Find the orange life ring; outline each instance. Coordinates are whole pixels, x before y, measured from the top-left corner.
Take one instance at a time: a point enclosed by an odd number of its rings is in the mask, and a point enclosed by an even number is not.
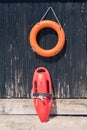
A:
[[[59,53],[62,49],[65,43],[65,35],[64,31],[61,26],[61,25],[53,21],[49,20],[45,20],[41,21],[35,25],[32,29],[30,33],[30,44],[34,51],[38,54],[44,57],[50,57],[54,56]],[[41,48],[37,42],[37,35],[40,30],[44,29],[45,28],[51,28],[55,31],[57,32],[58,37],[58,41],[56,45],[55,47],[54,45],[54,48],[48,50]]]

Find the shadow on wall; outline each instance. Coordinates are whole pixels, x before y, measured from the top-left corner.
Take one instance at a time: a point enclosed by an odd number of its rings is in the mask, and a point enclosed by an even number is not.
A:
[[[37,40],[40,46],[41,47],[45,49],[49,49],[53,48],[56,44],[58,39],[57,36],[57,34],[54,30],[46,28],[46,29],[40,31],[38,37],[37,35]],[[43,57],[38,55],[37,58],[38,59],[39,59],[47,63],[52,62],[50,63],[58,62],[58,60],[62,59],[66,51],[67,46],[67,42],[65,40],[65,44],[63,48],[60,53],[52,57],[48,58]]]
[[[56,99],[53,99],[52,107],[50,116],[49,121],[54,118],[58,115],[57,110],[57,104]],[[54,115],[54,113],[55,113],[55,114]]]
[[[50,63],[58,62],[61,58],[62,60],[62,58],[64,55],[66,51],[67,45],[67,44],[66,42],[64,47],[60,53],[50,58],[47,58],[39,56],[37,58],[47,63],[52,62]]]

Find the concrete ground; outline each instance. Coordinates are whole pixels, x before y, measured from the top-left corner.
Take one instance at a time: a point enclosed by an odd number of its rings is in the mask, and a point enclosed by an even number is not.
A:
[[[87,130],[87,117],[85,116],[52,116],[47,123],[41,123],[37,116],[35,115],[0,115],[0,130]]]

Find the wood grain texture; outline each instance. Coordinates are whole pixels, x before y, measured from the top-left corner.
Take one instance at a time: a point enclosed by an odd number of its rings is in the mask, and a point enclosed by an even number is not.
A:
[[[30,0],[30,2],[26,3],[27,2],[21,3],[6,3],[4,4],[0,3],[0,98],[28,98],[32,97],[30,95],[32,87],[32,77],[34,72],[37,67],[42,66],[46,67],[50,73],[52,79],[53,87],[55,98],[87,98],[87,35],[87,18],[86,20],[87,12],[87,2],[83,1],[71,2],[68,0],[66,2],[58,0],[58,1],[49,0],[43,1],[45,0],[41,1],[36,0],[32,1]],[[66,44],[63,50],[59,54],[54,57],[50,58],[44,58],[40,56],[39,56],[33,52],[29,44],[29,34],[32,28],[42,17],[46,11],[49,6],[51,6],[54,10],[61,24],[64,29],[66,36]],[[40,45],[46,49],[54,46],[56,42],[57,37],[55,33],[51,30],[44,30],[39,34],[38,38]],[[46,19],[51,19],[55,21],[57,20],[55,18],[50,10],[46,17]]]
[[[3,130],[40,130],[38,129],[42,130],[46,130],[50,129],[51,130],[55,129],[59,130],[57,129],[62,130],[66,129],[69,130],[87,130],[87,117],[80,117],[64,116],[60,117],[62,116],[51,117],[49,121],[46,123],[41,123],[37,116],[20,115],[14,115],[16,116],[12,115],[1,115],[0,118],[0,129]]]
[[[85,99],[55,99],[57,100],[53,100],[52,108],[51,113],[51,115],[87,115],[87,99],[83,100]],[[3,114],[8,115],[13,114],[17,115],[18,114],[30,114],[28,115],[36,114],[35,109],[33,104],[33,100],[31,99],[4,99],[0,100],[0,112],[1,116]]]

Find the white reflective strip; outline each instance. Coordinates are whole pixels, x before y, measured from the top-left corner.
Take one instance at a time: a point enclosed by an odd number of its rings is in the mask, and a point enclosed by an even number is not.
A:
[[[35,98],[43,100],[44,98],[48,98],[47,97],[40,95],[36,97],[34,95],[33,98]]]

